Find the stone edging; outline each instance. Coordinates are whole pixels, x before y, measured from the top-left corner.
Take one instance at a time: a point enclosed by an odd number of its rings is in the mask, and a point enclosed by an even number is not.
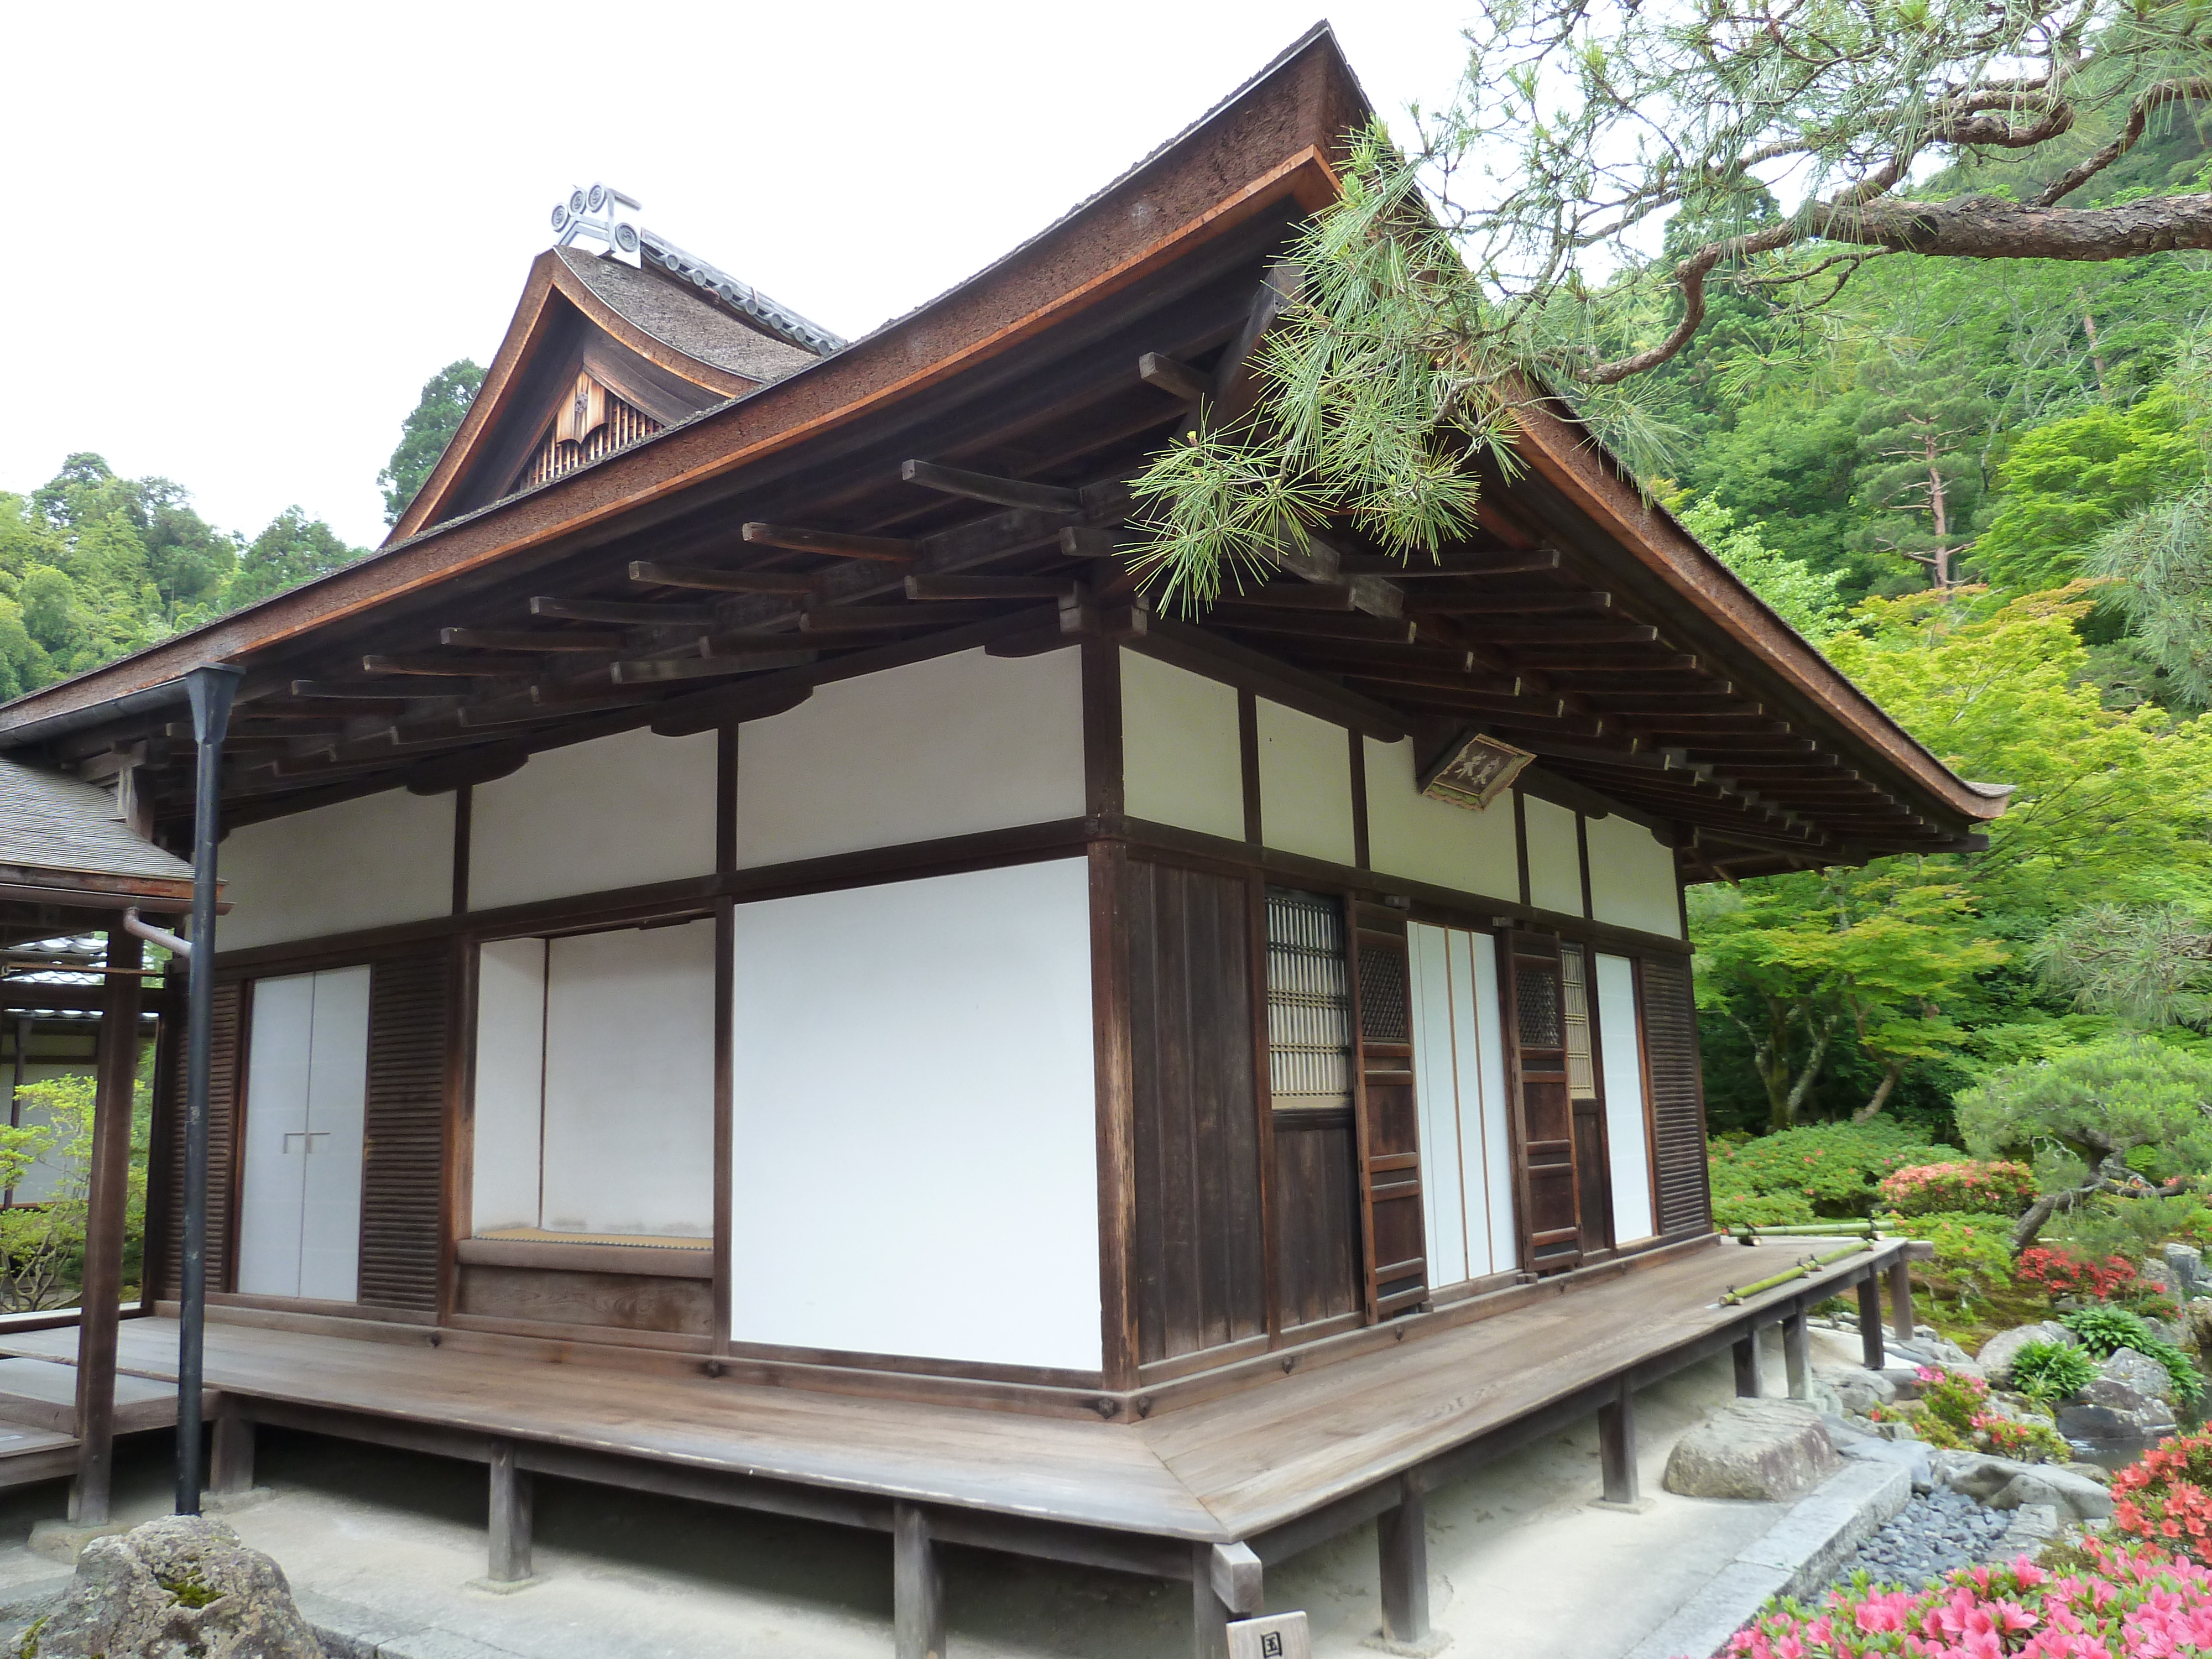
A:
[[[1729,1638],[1777,1595],[1803,1595],[1824,1588],[1862,1542],[1905,1507],[1912,1497],[1912,1469],[1904,1462],[1886,1461],[1854,1461],[1800,1500],[1768,1531],[1741,1553],[1668,1620],[1632,1649],[1624,1659],[1706,1659],[1725,1646]]]

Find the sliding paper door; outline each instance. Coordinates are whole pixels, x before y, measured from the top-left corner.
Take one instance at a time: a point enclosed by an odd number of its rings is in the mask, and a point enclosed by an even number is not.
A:
[[[238,1290],[245,1293],[351,1302],[358,1297],[370,978],[369,968],[357,967],[260,981],[253,988],[247,1077]]]
[[[1614,1243],[1626,1245],[1656,1233],[1642,1036],[1638,1012],[1635,964],[1629,958],[1600,954],[1594,958]]]
[[[1413,1043],[1431,1283],[1442,1287],[1518,1267],[1495,945],[1489,934],[1416,923],[1409,930]]]

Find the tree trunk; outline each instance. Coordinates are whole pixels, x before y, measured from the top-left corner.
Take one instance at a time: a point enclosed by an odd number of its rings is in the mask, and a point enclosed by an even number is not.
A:
[[[1808,1029],[1813,1035],[1813,1045],[1805,1063],[1775,1114],[1772,1127],[1778,1131],[1795,1127],[1797,1115],[1818,1076],[1834,1032],[1836,1022],[1832,1020],[1817,1030],[1808,1017]]]
[[[1905,1062],[1898,1060],[1887,1066],[1880,1083],[1866,1103],[1853,1113],[1850,1121],[1856,1124],[1869,1121],[1881,1113],[1900,1079]]]

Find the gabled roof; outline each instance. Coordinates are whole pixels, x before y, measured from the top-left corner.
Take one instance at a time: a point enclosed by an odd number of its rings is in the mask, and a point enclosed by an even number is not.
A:
[[[1488,477],[1480,531],[1431,568],[1389,559],[1340,525],[1265,586],[1190,622],[1144,615],[1121,562],[1093,557],[1132,509],[1127,481],[1188,421],[1188,388],[1233,386],[1274,304],[1275,261],[1338,186],[1331,157],[1371,111],[1324,27],[1170,144],[979,275],[860,340],[762,382],[691,356],[600,295],[564,257],[543,255],[484,393],[417,507],[378,555],[0,709],[0,749],[47,743],[65,758],[161,726],[190,666],[224,659],[249,669],[234,729],[262,733],[226,791],[230,823],[403,783],[426,791],[513,769],[529,750],[628,726],[690,732],[787,708],[817,683],[975,644],[1039,649],[1086,629],[1220,668],[1358,728],[1437,745],[1472,726],[1538,753],[1547,773],[1681,830],[1686,866],[1731,874],[1963,846],[2002,798],[1953,775],[1662,511],[1563,412],[1533,405],[1522,422],[1516,477]],[[663,374],[724,400],[520,495],[473,496],[559,383],[558,328],[615,371]],[[173,760],[149,784],[167,821],[189,812],[189,769]],[[296,736],[319,710],[334,732]]]
[[[97,904],[118,899],[141,901],[151,908],[173,909],[190,899],[191,866],[140,838],[118,816],[113,798],[97,787],[52,771],[0,757],[0,896],[15,902],[37,896],[50,902]]]
[[[471,410],[425,483],[395,526],[387,544],[518,491],[518,474],[581,371],[614,390],[658,430],[803,368],[843,342],[649,232],[639,267],[572,246],[549,249],[534,261],[520,301]]]

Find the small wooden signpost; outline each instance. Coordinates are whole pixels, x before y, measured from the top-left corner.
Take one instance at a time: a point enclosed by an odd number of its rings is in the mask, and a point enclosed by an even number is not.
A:
[[[1303,1610],[1230,1622],[1227,1627],[1229,1659],[1311,1659],[1312,1651],[1307,1616]]]

